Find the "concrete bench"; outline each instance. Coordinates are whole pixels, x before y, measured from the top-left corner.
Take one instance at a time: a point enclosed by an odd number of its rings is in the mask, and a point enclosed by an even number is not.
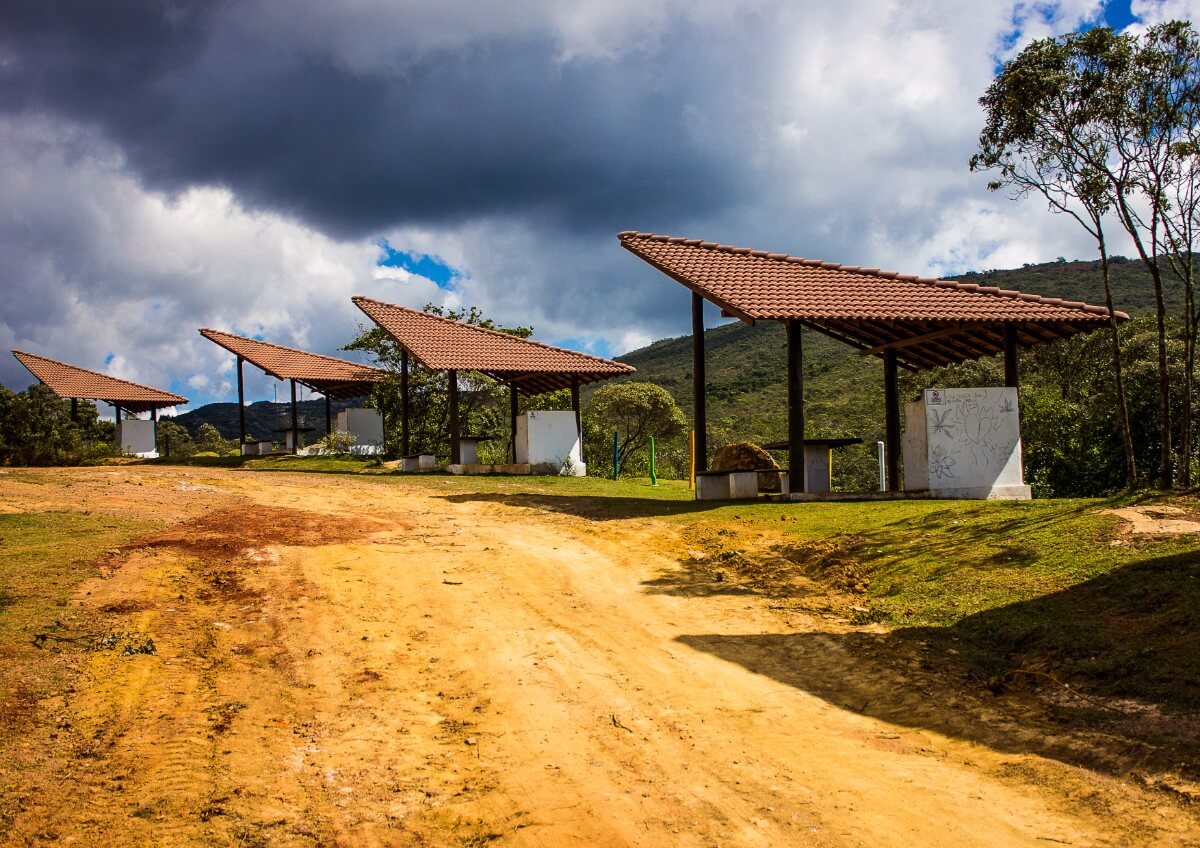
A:
[[[436,469],[436,457],[431,454],[412,454],[402,458],[402,470],[406,472],[431,471]]]
[[[696,500],[727,500],[756,498],[758,494],[758,474],[763,473],[779,473],[780,469],[765,468],[750,470],[719,470],[696,472]]]

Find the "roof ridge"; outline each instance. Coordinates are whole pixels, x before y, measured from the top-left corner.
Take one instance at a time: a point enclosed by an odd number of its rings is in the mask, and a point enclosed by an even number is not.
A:
[[[786,254],[733,246],[720,243],[632,230],[618,232],[618,239],[623,242],[636,238],[689,246],[725,253],[751,256],[873,277],[961,290],[1028,302],[1073,309],[1093,314],[1108,315],[1108,308],[1079,301],[1072,301],[1014,290],[944,279],[921,276],[794,256]],[[1129,319],[1124,311],[1114,310],[1118,318]]]
[[[545,349],[587,358],[600,363],[624,365],[615,361],[584,352],[556,346],[531,339],[464,322],[427,312],[361,295],[355,295],[350,298],[357,306],[360,300],[378,304],[382,306],[408,312],[422,317],[435,319],[455,326],[464,327],[490,334],[510,340],[525,343]]]
[[[198,328],[198,332],[211,340],[215,342],[209,334],[220,335],[273,348],[291,353],[297,353],[343,364],[384,372],[387,370],[364,363],[290,347],[275,343],[243,336],[225,331],[208,328]]]
[[[179,399],[184,404],[189,403],[187,398],[178,394],[107,374],[87,368],[53,359],[52,358],[15,349],[11,349],[13,355],[25,364],[21,359],[22,356],[33,358],[62,367],[84,372],[91,375],[111,380],[140,389]]]

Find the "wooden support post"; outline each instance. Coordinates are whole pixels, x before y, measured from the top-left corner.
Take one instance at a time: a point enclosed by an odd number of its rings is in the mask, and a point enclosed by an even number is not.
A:
[[[580,455],[582,459],[582,428],[581,417],[580,394],[580,385],[578,376],[572,376],[571,389],[572,408],[574,413],[578,439],[580,443]]]
[[[805,427],[802,326],[799,321],[787,321],[787,384],[788,406],[788,468],[790,493],[802,493],[807,491],[806,466],[804,451]]]
[[[695,432],[696,470],[701,471],[707,470],[707,445],[706,432],[704,335],[703,298],[698,294],[692,294],[693,357],[694,426]]]
[[[1005,387],[1019,388],[1018,357],[1018,337],[1017,326],[1010,322],[1004,324],[1004,359]]]
[[[885,415],[886,443],[885,445],[888,492],[901,492],[900,465],[901,444],[898,372],[898,359],[895,350],[889,349],[884,353]]]
[[[449,407],[450,445],[450,464],[457,464],[461,463],[459,407],[459,393],[457,375],[457,370],[451,369],[448,373]]]
[[[115,439],[118,450],[121,445],[121,407],[114,403]]]
[[[71,402],[71,414],[70,412],[72,422],[78,422],[78,398],[71,397]]]
[[[331,435],[332,431],[331,402],[330,398],[326,393],[325,398],[325,412],[326,434],[327,436]]]
[[[291,413],[292,447],[292,453],[297,455],[299,447],[299,436],[298,415],[296,393],[296,383],[294,379],[290,381]]]
[[[403,458],[410,455],[409,394],[409,359],[407,349],[401,349],[401,454]]]
[[[515,465],[517,461],[517,421],[519,409],[518,404],[518,391],[516,382],[510,383],[510,424],[511,460]]]
[[[151,412],[151,421],[156,422],[157,422],[157,409],[152,409]]]
[[[244,360],[240,355],[236,357],[238,398],[239,420],[239,456],[243,451],[242,445],[246,442],[244,387],[243,370]]]

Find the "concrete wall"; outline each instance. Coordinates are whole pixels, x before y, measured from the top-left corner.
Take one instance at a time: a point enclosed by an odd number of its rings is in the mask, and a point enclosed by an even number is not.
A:
[[[1028,499],[1032,494],[1024,483],[1017,389],[990,387],[955,389],[927,389],[923,396],[928,489],[935,494],[946,497],[975,498],[1007,498]]]
[[[150,420],[136,419],[125,419],[120,422],[119,434],[121,454],[134,455],[145,458],[154,458],[158,457],[156,446],[156,422]]]
[[[517,418],[516,459],[517,464],[549,465],[560,474],[564,464],[564,457],[569,457],[573,474],[577,476],[585,476],[586,468],[582,459],[580,438],[576,426],[575,414],[571,411],[530,411]]]
[[[348,408],[337,413],[336,428],[338,432],[348,432],[355,438],[351,449],[351,454],[377,454],[382,452],[384,436],[382,415],[376,410],[364,408]]]
[[[904,404],[904,427],[902,439],[903,477],[903,491],[926,491],[929,487],[928,467],[927,463],[928,451],[926,428],[926,413],[924,399]]]

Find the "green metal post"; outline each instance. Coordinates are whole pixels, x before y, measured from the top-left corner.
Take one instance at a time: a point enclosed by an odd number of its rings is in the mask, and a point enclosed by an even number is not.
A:
[[[657,486],[657,481],[655,463],[655,440],[653,436],[651,436],[649,441],[650,457],[650,463],[649,467],[651,483],[652,486]]]
[[[613,440],[613,478],[614,480],[618,479],[619,473],[619,462],[618,431],[614,431]]]

